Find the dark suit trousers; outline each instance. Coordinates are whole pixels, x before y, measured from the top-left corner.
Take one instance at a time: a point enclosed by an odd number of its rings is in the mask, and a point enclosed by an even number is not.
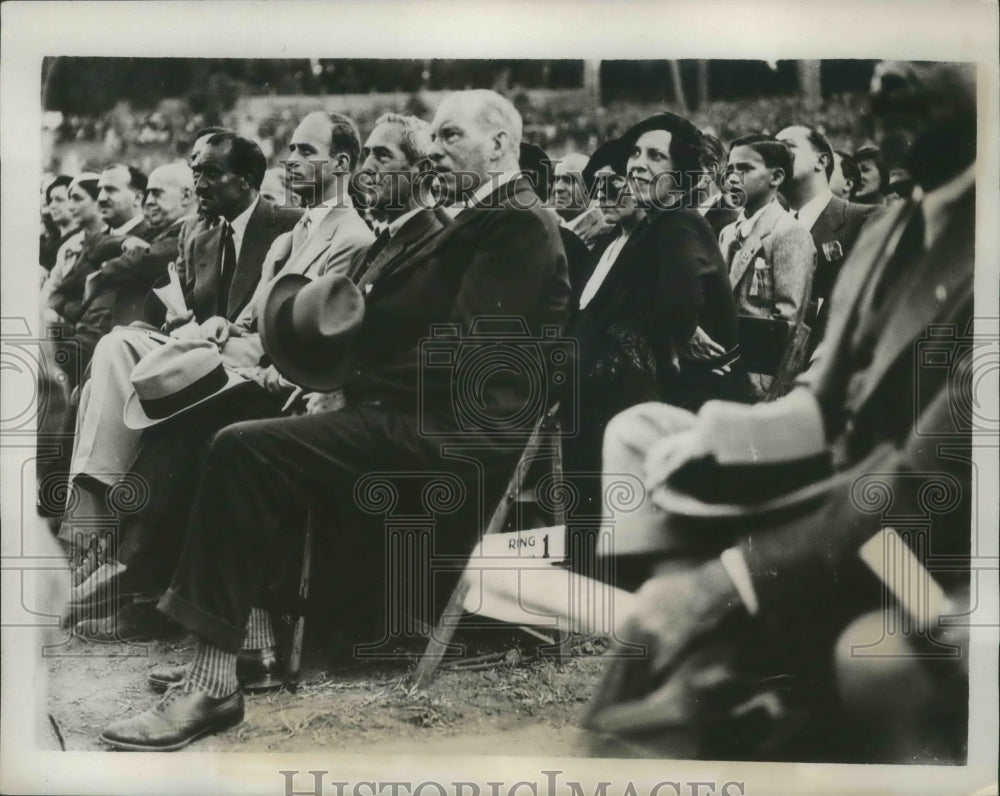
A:
[[[324,518],[331,510],[336,521],[323,523],[321,530],[338,535],[379,534],[364,541],[381,550],[385,521],[359,509],[354,489],[359,477],[372,473],[424,473],[451,467],[437,454],[438,443],[420,436],[415,417],[382,408],[362,406],[351,409],[308,416],[244,422],[229,426],[213,436],[203,467],[182,555],[173,582],[158,606],[166,615],[211,644],[235,653],[240,649],[249,612],[268,584],[270,563],[301,547],[306,510],[322,507]],[[462,547],[447,545],[446,549],[469,551],[479,525],[464,522]],[[344,577],[357,563],[340,561],[331,578]],[[434,549],[443,547],[435,528]],[[513,466],[509,454],[503,463]]]
[[[227,426],[240,421],[278,417],[286,396],[282,394],[270,394],[252,382],[248,382],[172,419],[144,431],[139,452],[130,472],[142,483],[146,484],[146,502],[135,511],[120,518],[122,535],[117,559],[130,568],[132,576],[147,591],[160,594],[167,586],[178,562],[199,479],[200,465],[207,452],[209,442],[215,433]]]

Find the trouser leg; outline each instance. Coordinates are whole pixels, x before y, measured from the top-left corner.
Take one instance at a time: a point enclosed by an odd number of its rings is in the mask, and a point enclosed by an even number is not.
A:
[[[240,423],[225,428],[213,437],[203,468],[178,569],[159,607],[172,619],[214,645],[233,652],[240,650],[249,613],[265,580],[270,563],[290,547],[299,548],[304,528],[301,520],[289,526],[289,518],[301,517],[310,503],[349,502],[358,476],[367,472],[430,467],[414,427],[396,416],[364,408],[327,414]]]

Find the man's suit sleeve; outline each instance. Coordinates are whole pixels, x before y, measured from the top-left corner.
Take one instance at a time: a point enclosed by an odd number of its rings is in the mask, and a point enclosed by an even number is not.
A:
[[[955,429],[948,386],[943,388],[916,422],[914,430],[902,445],[885,444],[876,449],[869,457],[842,475],[818,509],[781,527],[750,534],[739,546],[749,568],[762,613],[774,608],[789,595],[808,588],[818,592],[834,584],[844,564],[855,557],[861,545],[888,524],[883,516],[928,517],[935,551],[948,546],[956,534],[969,534],[968,502],[971,490],[971,465],[959,449],[967,450],[970,436]],[[941,452],[950,446],[951,455]]]
[[[148,249],[133,249],[105,262],[101,269],[103,281],[110,283],[115,283],[123,281],[150,282],[155,281],[161,274],[165,273],[168,263],[176,259],[177,253],[178,237],[168,236],[152,243]]]
[[[812,393],[805,388],[798,388],[774,401],[750,405],[721,401],[707,401],[698,413],[698,421],[707,449],[721,465],[783,462],[815,456],[823,452],[827,446],[821,407]]]
[[[815,247],[811,235],[805,228],[792,225],[777,238],[772,254],[772,265],[774,297],[774,305],[777,316],[786,321],[794,322],[801,318],[809,299],[816,259]]]

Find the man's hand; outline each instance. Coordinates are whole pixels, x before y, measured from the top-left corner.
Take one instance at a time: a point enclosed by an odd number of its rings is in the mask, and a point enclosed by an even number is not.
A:
[[[699,427],[695,425],[689,429],[664,436],[652,444],[647,452],[644,464],[644,476],[646,487],[651,493],[661,486],[678,470],[689,462],[702,458],[710,453],[707,443]]]
[[[278,393],[294,389],[295,385],[288,381],[272,365],[266,368],[262,368],[258,366],[238,368],[233,369],[236,373],[254,382],[270,393]]]
[[[739,596],[719,560],[715,559],[691,569],[669,571],[652,577],[637,592],[636,608],[619,628],[617,640],[609,652],[610,664],[600,684],[585,723],[590,728],[623,734],[690,723],[709,700],[702,698],[714,691],[722,692],[730,681],[727,660],[728,639],[721,634],[724,620],[743,608]]]
[[[122,252],[124,253],[136,250],[146,250],[150,249],[150,244],[141,238],[134,236],[128,236],[122,243]]]
[[[165,321],[163,327],[164,333],[170,333],[175,329],[190,323],[194,322],[194,315],[193,311],[189,310],[184,314],[176,315],[168,309],[166,313]]]
[[[697,327],[692,337],[680,351],[681,357],[690,360],[707,360],[717,358],[726,354],[726,350],[723,346],[712,339],[701,327]]]
[[[226,342],[230,336],[232,326],[227,318],[220,316],[213,316],[201,324],[200,329],[203,337],[221,348]]]
[[[342,390],[337,390],[333,392],[310,392],[304,396],[305,410],[305,414],[316,414],[324,412],[339,411],[345,404],[345,398]]]

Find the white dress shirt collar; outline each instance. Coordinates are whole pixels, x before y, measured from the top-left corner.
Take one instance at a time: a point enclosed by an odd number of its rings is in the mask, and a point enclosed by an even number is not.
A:
[[[520,176],[520,172],[505,172],[498,176],[490,175],[466,202],[466,207],[474,207],[482,202],[501,187]]]
[[[252,215],[256,208],[259,202],[259,195],[244,211],[231,222],[223,222],[229,223],[232,228],[234,248],[237,261],[239,258],[246,228]]]
[[[110,234],[118,236],[124,236],[143,221],[143,216],[140,214],[134,216],[119,227],[110,230]]]
[[[796,212],[795,216],[800,223],[810,230],[824,211],[833,197],[832,192],[827,187],[807,202]]]
[[[759,219],[771,205],[775,204],[777,200],[773,199],[772,201],[767,203],[760,208],[751,216],[747,219],[745,208],[741,208],[736,223],[736,234],[742,239],[746,239],[754,229]]]

